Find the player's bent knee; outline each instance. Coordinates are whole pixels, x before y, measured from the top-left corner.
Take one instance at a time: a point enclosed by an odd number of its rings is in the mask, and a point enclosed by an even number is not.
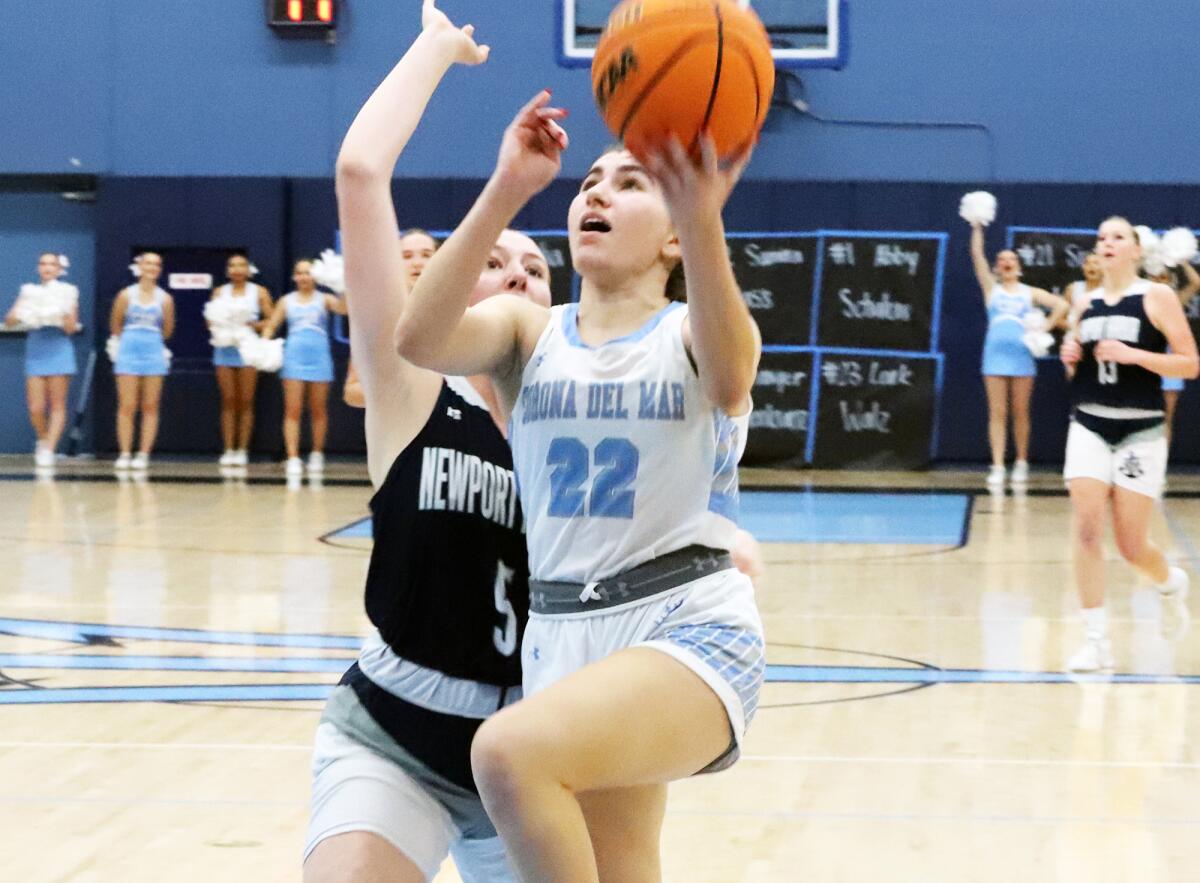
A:
[[[376,834],[359,831],[353,831],[328,838],[317,845],[304,863],[303,872],[303,883],[360,883],[367,880],[394,883],[416,883],[425,880],[425,875],[405,856]]]
[[[493,801],[505,801],[515,796],[522,783],[528,782],[530,774],[537,766],[531,762],[530,753],[517,736],[515,728],[510,727],[502,714],[484,722],[475,735],[471,748],[471,761],[473,774],[480,792]]]

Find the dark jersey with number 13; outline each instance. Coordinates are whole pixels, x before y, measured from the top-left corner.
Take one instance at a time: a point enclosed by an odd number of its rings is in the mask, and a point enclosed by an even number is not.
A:
[[[1080,319],[1078,333],[1083,352],[1072,381],[1072,402],[1076,407],[1090,405],[1136,412],[1162,412],[1164,405],[1160,375],[1137,365],[1097,360],[1094,353],[1097,343],[1103,340],[1118,340],[1134,348],[1160,353],[1167,350],[1166,337],[1152,323],[1145,312],[1144,297],[1151,283],[1145,280],[1137,280],[1114,305],[1105,303],[1103,288],[1096,291]]]

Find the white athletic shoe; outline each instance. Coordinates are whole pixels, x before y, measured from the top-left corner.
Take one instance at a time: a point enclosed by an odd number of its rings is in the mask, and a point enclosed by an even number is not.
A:
[[[240,449],[233,452],[235,459],[230,465],[237,466],[248,466],[248,453],[246,449]]]
[[[307,470],[311,473],[322,473],[324,469],[325,461],[323,453],[314,451],[309,454],[307,465]]]
[[[1084,645],[1077,650],[1068,661],[1068,670],[1075,672],[1091,672],[1112,671],[1114,663],[1110,640],[1106,637],[1097,637],[1089,636]]]
[[[147,469],[149,465],[149,455],[143,452],[137,452],[132,458],[130,465],[130,469],[137,471],[143,471]]]
[[[122,453],[114,460],[113,467],[117,470],[127,470],[131,468],[131,456],[127,453]]]
[[[1169,575],[1166,581],[1157,587],[1163,602],[1161,630],[1164,635],[1172,640],[1181,637],[1187,632],[1190,625],[1190,613],[1187,603],[1190,587],[1190,580],[1186,571],[1179,567],[1173,566],[1169,568]]]
[[[303,474],[304,469],[302,460],[298,457],[292,457],[287,459],[285,466],[285,474],[289,476],[299,476]]]
[[[1019,460],[1014,463],[1010,478],[1011,482],[1016,483],[1026,483],[1029,479],[1029,465],[1027,461]]]
[[[47,447],[39,446],[35,452],[35,467],[44,468],[55,467],[56,459],[54,452]]]
[[[226,449],[218,462],[220,466],[224,467],[237,465],[237,453],[232,449]]]
[[[1004,485],[1006,474],[1004,465],[993,465],[990,469],[986,480],[988,485]]]

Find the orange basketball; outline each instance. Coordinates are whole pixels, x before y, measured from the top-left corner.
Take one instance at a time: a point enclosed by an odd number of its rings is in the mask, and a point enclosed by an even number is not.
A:
[[[731,157],[752,144],[766,117],[774,85],[775,72],[768,35],[756,13],[732,0],[625,0],[612,11],[597,47],[591,69],[593,93],[599,110],[609,129],[635,153],[672,133],[690,150],[703,130],[710,131],[720,157]]]

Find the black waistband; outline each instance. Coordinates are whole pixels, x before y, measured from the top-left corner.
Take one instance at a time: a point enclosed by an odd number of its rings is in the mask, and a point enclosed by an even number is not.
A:
[[[1117,419],[1101,417],[1076,408],[1072,416],[1074,420],[1084,427],[1100,436],[1108,444],[1115,447],[1120,445],[1131,435],[1161,426],[1166,422],[1164,416],[1130,419]]]
[[[454,783],[477,793],[470,766],[470,745],[483,720],[450,715],[427,709],[409,702],[387,691],[370,680],[355,663],[343,676],[340,683],[351,686],[363,706],[380,727],[410,754],[430,769]]]
[[[691,545],[656,558],[608,579],[586,584],[530,580],[530,612],[546,615],[589,613],[630,603],[661,594],[707,575],[732,568],[733,564],[730,554],[726,551],[699,545]]]

